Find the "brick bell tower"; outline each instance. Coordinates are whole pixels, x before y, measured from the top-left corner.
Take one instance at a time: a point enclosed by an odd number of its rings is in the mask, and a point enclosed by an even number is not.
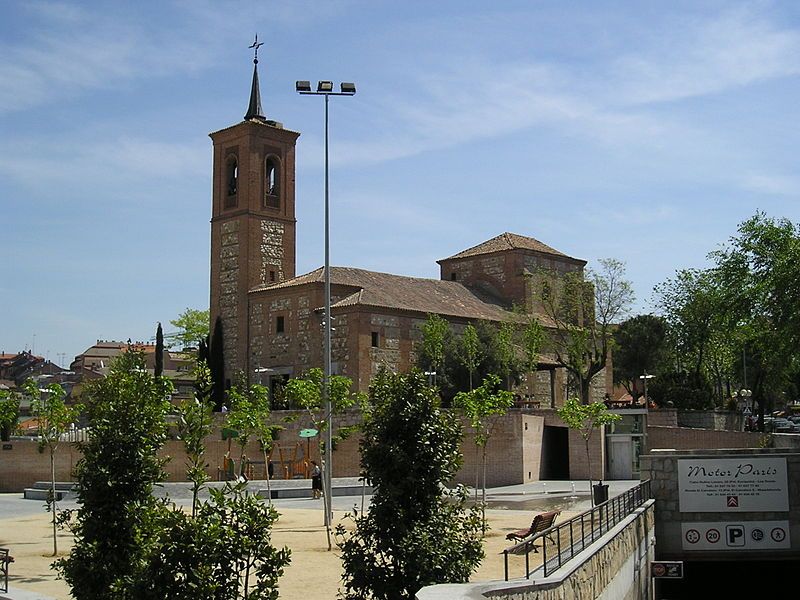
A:
[[[213,144],[210,294],[210,315],[212,332],[218,315],[222,319],[226,379],[231,379],[240,371],[247,372],[249,339],[248,316],[248,291],[258,285],[280,282],[295,276],[295,146],[299,133],[284,129],[281,123],[266,119],[262,112],[257,66],[257,53],[260,46],[256,38],[253,76],[249,105],[243,122],[210,134]]]

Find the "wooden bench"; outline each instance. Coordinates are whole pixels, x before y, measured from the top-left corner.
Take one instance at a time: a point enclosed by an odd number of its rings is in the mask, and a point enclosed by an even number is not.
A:
[[[8,591],[8,583],[9,565],[16,560],[10,555],[10,550],[5,548],[0,548],[0,584],[4,587],[0,587],[0,592],[7,593]]]
[[[556,519],[561,511],[551,511],[549,512],[541,513],[535,516],[529,528],[514,531],[507,534],[506,539],[513,541],[521,541],[525,540],[532,541],[536,538],[545,535],[549,538],[552,544],[556,542],[547,534],[542,534],[547,530],[554,525]],[[534,552],[538,552],[537,548],[534,544]]]

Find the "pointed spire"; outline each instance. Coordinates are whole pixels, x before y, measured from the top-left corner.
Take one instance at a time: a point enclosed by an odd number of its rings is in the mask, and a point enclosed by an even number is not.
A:
[[[262,112],[259,81],[257,68],[258,60],[257,56],[259,47],[264,44],[258,42],[258,38],[256,33],[254,44],[249,47],[254,50],[254,68],[249,105],[244,120],[256,119],[262,121],[266,120]]]

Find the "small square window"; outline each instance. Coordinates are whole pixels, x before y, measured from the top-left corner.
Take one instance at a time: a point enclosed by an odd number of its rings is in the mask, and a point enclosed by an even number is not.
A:
[[[275,282],[276,280],[276,272],[271,270],[269,273],[270,282]]]
[[[283,316],[279,316],[277,317],[276,318],[276,333],[284,333],[285,329],[285,319]]]
[[[452,272],[451,275],[451,279],[452,281],[456,281],[457,279],[457,274],[456,272]]]
[[[379,333],[377,332],[372,332],[371,335],[371,343],[372,347],[379,347]]]

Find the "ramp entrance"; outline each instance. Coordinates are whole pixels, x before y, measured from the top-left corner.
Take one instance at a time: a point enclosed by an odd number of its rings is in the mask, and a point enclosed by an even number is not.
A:
[[[787,587],[787,573],[796,573],[800,565],[800,560],[763,560],[759,561],[728,560],[724,561],[684,561],[684,579],[655,579],[655,600],[673,600],[685,598],[743,598],[746,590],[762,597],[773,597],[763,595],[781,592],[790,588],[791,584]]]

